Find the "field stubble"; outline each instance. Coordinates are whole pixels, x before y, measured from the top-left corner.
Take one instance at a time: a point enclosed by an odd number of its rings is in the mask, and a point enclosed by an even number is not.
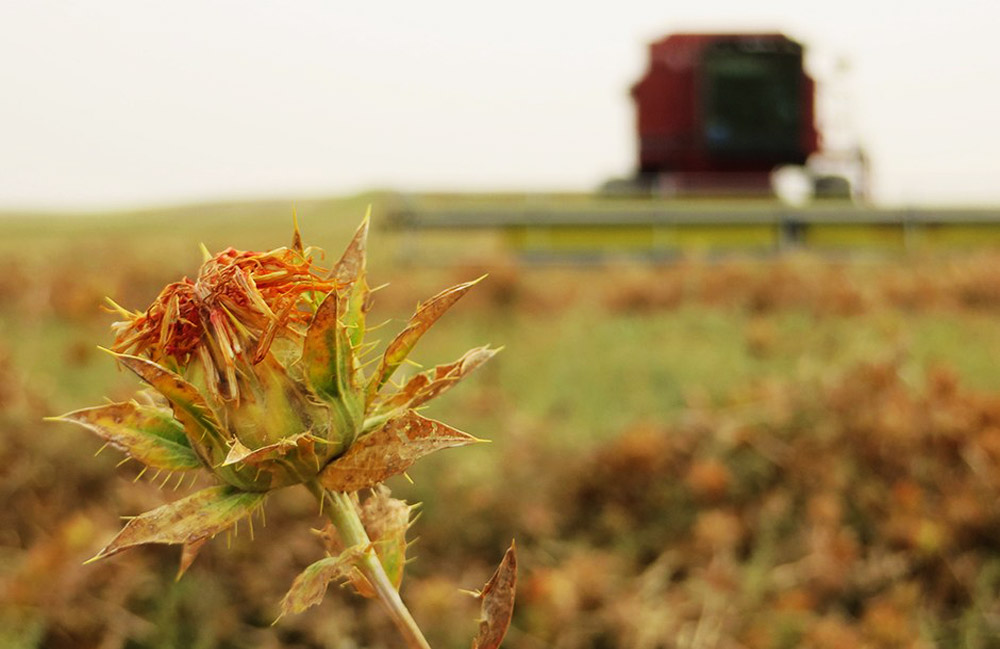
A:
[[[374,320],[408,316],[412,297],[488,271],[492,274],[447,321],[449,333],[422,340],[416,358],[449,358],[484,340],[508,348],[428,414],[495,442],[454,456],[430,458],[392,488],[408,500],[426,501],[405,594],[435,647],[463,647],[474,630],[475,602],[456,592],[483,582],[512,532],[517,537],[524,577],[507,647],[993,647],[1000,627],[1000,256],[985,253],[971,257],[837,261],[808,256],[680,262],[658,267],[620,265],[586,269],[528,268],[499,260],[479,268],[393,269],[376,260],[374,281],[393,280],[377,294]],[[92,402],[96,397],[125,398],[135,385],[94,347],[110,340],[99,304],[105,294],[130,308],[143,308],[162,284],[197,268],[197,243],[259,248],[265,233],[282,243],[290,228],[259,216],[247,241],[220,239],[234,224],[224,210],[202,227],[173,228],[156,255],[148,254],[156,229],[119,227],[114,237],[82,240],[27,230],[19,235],[35,245],[9,246],[0,276],[0,491],[7,506],[0,519],[0,645],[18,647],[303,647],[392,646],[394,639],[380,613],[343,595],[270,628],[285,586],[315,555],[321,543],[297,533],[320,522],[309,502],[287,493],[253,543],[246,535],[213,541],[183,580],[174,584],[175,549],[142,549],[95,565],[81,566],[118,528],[117,516],[143,511],[183,493],[141,478],[138,488],[123,488],[138,472],[109,450],[92,460],[99,444],[80,434],[40,423],[41,417]],[[307,240],[336,251],[358,216],[349,202],[333,210],[350,218],[322,221],[312,206],[299,212]]]

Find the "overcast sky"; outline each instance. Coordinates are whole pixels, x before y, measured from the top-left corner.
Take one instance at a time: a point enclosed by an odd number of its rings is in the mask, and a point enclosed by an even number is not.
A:
[[[633,108],[627,90],[644,72],[648,42],[677,31],[780,30],[806,44],[819,82],[831,79],[838,59],[850,61],[846,80],[827,84],[848,108],[847,119],[873,158],[874,197],[882,204],[1000,204],[1000,46],[1000,2],[964,0],[848,0],[820,3],[797,0],[730,0],[686,2],[635,0],[595,3],[512,0],[502,3],[437,0],[400,3],[321,0],[109,0],[105,1],[2,0],[0,8],[0,207],[65,207],[85,209],[247,197],[304,198],[381,187],[404,189],[588,190],[634,168]]]

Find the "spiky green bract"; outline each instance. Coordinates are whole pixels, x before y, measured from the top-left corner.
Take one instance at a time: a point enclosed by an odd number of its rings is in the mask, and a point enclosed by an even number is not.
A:
[[[331,292],[321,303],[308,330],[303,347],[302,360],[306,378],[315,396],[328,405],[331,418],[330,427],[340,432],[340,440],[345,447],[350,446],[361,426],[364,416],[364,395],[359,380],[359,362],[350,338],[348,326],[337,316],[344,311],[345,301],[339,296]]]
[[[195,451],[205,467],[225,483],[246,491],[266,491],[311,479],[327,461],[341,451],[342,445],[337,431],[331,430],[327,407],[310,398],[304,386],[292,379],[272,357],[250,369],[252,374],[243,378],[242,402],[235,408],[231,402],[206,397],[182,377],[147,359],[116,353],[116,358],[163,396],[171,406],[174,416],[183,428],[189,446]]]
[[[172,471],[190,470],[203,466],[186,437],[184,427],[174,416],[169,408],[150,405],[141,405],[135,402],[123,402],[82,409],[65,414],[51,420],[72,422],[81,425],[95,433],[116,448],[125,452],[131,457],[154,469]]]
[[[162,506],[131,519],[112,541],[95,556],[94,560],[107,557],[134,546],[153,543],[166,544],[195,544],[230,528],[240,520],[249,516],[263,503],[266,494],[245,492],[226,486],[219,486],[204,489],[180,500]]]

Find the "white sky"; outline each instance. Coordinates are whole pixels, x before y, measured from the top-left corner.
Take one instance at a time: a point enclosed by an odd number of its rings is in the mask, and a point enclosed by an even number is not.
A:
[[[634,165],[633,111],[627,88],[645,71],[647,43],[674,31],[779,30],[807,44],[817,76],[828,77],[838,56],[849,60],[850,116],[873,161],[874,197],[883,204],[1000,204],[1000,2],[983,0],[844,0],[819,3],[806,0],[695,0],[689,2],[641,0],[595,3],[512,0],[502,3],[438,0],[400,3],[321,0],[90,0],[1,0],[0,5],[0,207],[66,207],[87,209],[240,197],[307,197],[382,187],[405,189],[589,190],[609,177],[629,174]]]

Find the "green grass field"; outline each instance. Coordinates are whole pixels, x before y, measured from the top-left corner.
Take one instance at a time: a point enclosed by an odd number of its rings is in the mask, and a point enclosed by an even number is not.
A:
[[[521,592],[507,647],[995,647],[1000,633],[1000,443],[1000,274],[1000,255],[870,256],[679,259],[657,266],[621,262],[588,267],[522,265],[492,240],[474,260],[455,238],[436,243],[434,266],[413,266],[404,235],[380,228],[384,194],[296,203],[304,240],[337,256],[371,203],[370,278],[380,289],[371,321],[405,322],[417,301],[450,284],[490,273],[419,345],[413,358],[428,365],[454,359],[471,346],[490,343],[506,349],[428,412],[493,444],[436,454],[391,485],[397,496],[426,503],[412,534],[421,537],[403,592],[435,647],[466,646],[475,631],[475,608],[455,592],[481,585],[513,535],[522,551]],[[285,507],[255,539],[215,540],[183,580],[173,584],[177,548],[135,550],[93,565],[80,565],[114,534],[118,519],[175,497],[142,480],[111,449],[92,459],[100,444],[77,429],[41,422],[42,417],[130,395],[137,383],[96,347],[109,344],[112,316],[99,308],[105,295],[131,309],[143,309],[166,282],[198,272],[200,242],[209,248],[269,249],[290,243],[292,204],[276,202],[171,208],[107,215],[5,215],[0,221],[0,487],[8,506],[0,517],[0,623],[0,645],[16,647],[389,647],[396,642],[380,611],[333,587],[321,607],[269,627],[290,579],[323,550],[306,530],[319,524],[308,504],[289,493],[274,498]]]

